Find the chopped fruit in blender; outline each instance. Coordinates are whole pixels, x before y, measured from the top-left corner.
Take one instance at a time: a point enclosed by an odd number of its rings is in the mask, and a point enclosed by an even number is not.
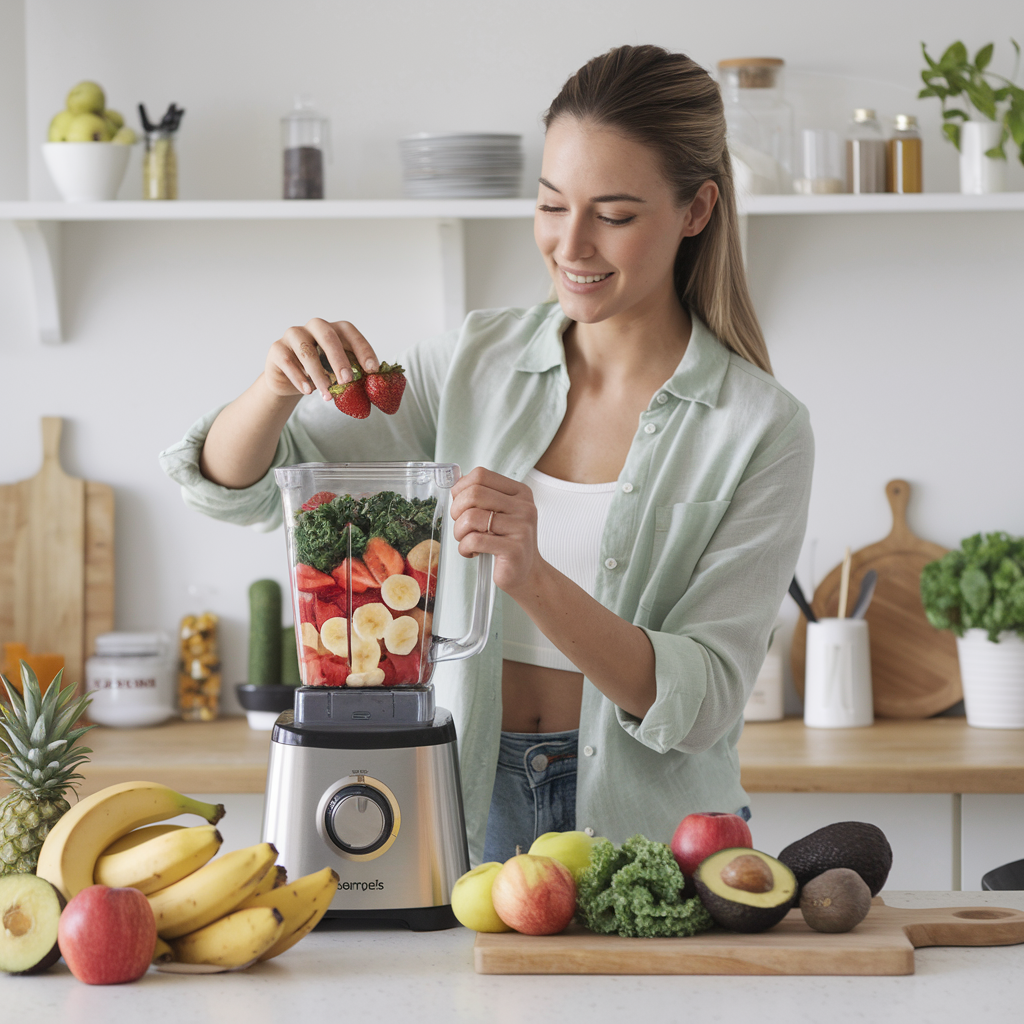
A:
[[[418,603],[422,593],[420,585],[414,577],[404,574],[397,574],[387,578],[381,586],[381,595],[386,605],[397,611],[406,611],[415,607]]]
[[[384,413],[392,415],[398,411],[406,383],[403,367],[399,364],[390,364],[383,362],[377,372],[365,375],[365,391],[368,399]]]
[[[346,558],[332,573],[332,584],[347,590],[349,569],[351,565],[351,584],[353,593],[359,593],[371,588],[378,588],[378,582],[362,560],[358,558],[352,558],[350,563]]]
[[[342,617],[334,617],[326,621],[321,628],[319,638],[323,645],[330,653],[342,658],[348,658],[348,634],[349,624],[347,619]]]
[[[422,634],[428,637],[432,635],[432,612],[416,607],[408,611],[407,614],[418,622]]]
[[[298,592],[300,623],[310,623],[314,625],[316,621],[315,608],[315,603],[316,599],[314,595],[307,593]]]
[[[409,572],[418,583],[422,591],[432,598],[435,594],[437,578],[437,569],[440,551],[440,545],[436,540],[428,539],[414,546],[407,555],[407,564]]]
[[[333,501],[336,497],[335,493],[327,491],[320,491],[301,505],[301,510],[310,511],[318,507],[323,504]]]
[[[330,619],[335,617],[344,616],[344,609],[340,604],[317,598],[315,602],[315,624],[318,631],[322,630],[324,623]]]
[[[396,618],[385,627],[383,634],[383,640],[389,654],[407,655],[413,650],[419,637],[419,624],[415,619],[409,616],[401,616]]]
[[[381,653],[380,646],[376,639],[365,639],[356,632],[352,632],[352,645],[350,662],[353,671],[362,673],[377,667],[380,661]]]
[[[390,658],[383,658],[378,667],[384,672],[384,679],[382,685],[386,687],[396,685],[397,677],[396,669]]]
[[[352,627],[363,639],[379,639],[383,637],[387,627],[392,621],[392,614],[384,604],[378,602],[370,604],[366,604],[355,610],[352,616]]]
[[[364,672],[352,672],[347,676],[346,685],[353,687],[366,687],[379,686],[383,685],[385,678],[385,673],[381,668],[377,667]]]
[[[350,674],[350,668],[347,662],[331,656],[325,656],[320,659],[323,673],[325,677],[327,686],[338,687],[345,685]]]
[[[396,684],[414,685],[420,682],[420,649],[415,649],[406,655],[389,654],[387,661],[394,666]]]
[[[303,646],[301,661],[303,673],[304,686],[324,686],[328,685],[323,666],[323,659],[313,652],[311,648]]]
[[[302,646],[318,652],[321,646],[320,635],[313,623],[303,621],[301,624],[300,631]]]
[[[314,593],[338,586],[337,580],[331,576],[303,563],[298,563],[295,569],[296,586],[298,590],[308,593]]]
[[[374,578],[377,585],[382,584],[388,577],[402,572],[405,564],[401,554],[382,537],[375,536],[368,539],[363,558],[366,567]]]

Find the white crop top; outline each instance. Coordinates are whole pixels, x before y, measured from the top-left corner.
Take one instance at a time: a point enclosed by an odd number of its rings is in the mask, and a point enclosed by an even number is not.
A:
[[[572,580],[589,594],[593,594],[599,562],[601,538],[608,512],[617,484],[613,482],[594,484],[583,484],[560,480],[532,468],[523,480],[532,490],[538,515],[537,536],[539,554],[555,568]],[[575,672],[578,668],[550,642],[517,603],[500,590],[503,631],[503,658],[512,661]]]

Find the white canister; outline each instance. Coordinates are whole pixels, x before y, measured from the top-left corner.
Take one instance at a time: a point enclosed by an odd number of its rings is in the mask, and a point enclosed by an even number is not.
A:
[[[1016,633],[1007,631],[999,634],[999,643],[989,641],[987,630],[970,628],[957,643],[967,722],[969,726],[983,728],[1024,729],[1024,641]]]
[[[1004,192],[1007,160],[986,156],[987,152],[999,144],[1003,127],[1001,123],[984,121],[966,121],[960,127],[960,170],[961,192],[965,194],[984,194]]]
[[[827,618],[808,624],[807,633],[804,702],[804,721],[806,726],[818,728],[840,728],[868,726],[873,724],[873,702],[868,625],[865,619]]]
[[[745,707],[744,721],[772,721],[781,720],[784,716],[784,683],[783,660],[780,642],[780,631],[776,628],[766,656]]]
[[[92,721],[102,725],[117,727],[135,727],[157,725],[175,715],[176,678],[169,637],[164,633],[107,633],[96,638],[96,653],[86,662],[86,690],[91,702],[87,713]]]

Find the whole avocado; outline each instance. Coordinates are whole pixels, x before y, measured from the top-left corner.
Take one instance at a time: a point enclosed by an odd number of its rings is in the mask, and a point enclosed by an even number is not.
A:
[[[786,847],[777,858],[790,868],[801,886],[826,871],[838,868],[848,868],[857,872],[869,887],[872,896],[877,895],[884,885],[892,865],[892,849],[882,830],[873,824],[855,821],[845,821],[825,826]]]

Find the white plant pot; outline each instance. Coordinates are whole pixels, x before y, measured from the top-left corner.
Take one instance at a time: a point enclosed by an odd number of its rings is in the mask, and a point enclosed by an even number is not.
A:
[[[1000,643],[989,642],[987,631],[980,629],[969,629],[957,643],[966,714],[968,725],[981,728],[1024,729],[1024,641],[1014,632],[1000,633]]]
[[[42,145],[44,159],[52,179],[63,199],[69,203],[115,200],[127,168],[131,146],[118,143],[89,141],[85,142],[49,142]]]
[[[967,121],[960,126],[960,172],[961,194],[984,194],[1005,191],[1006,160],[988,157],[984,154],[999,143],[1003,126],[995,122]]]

